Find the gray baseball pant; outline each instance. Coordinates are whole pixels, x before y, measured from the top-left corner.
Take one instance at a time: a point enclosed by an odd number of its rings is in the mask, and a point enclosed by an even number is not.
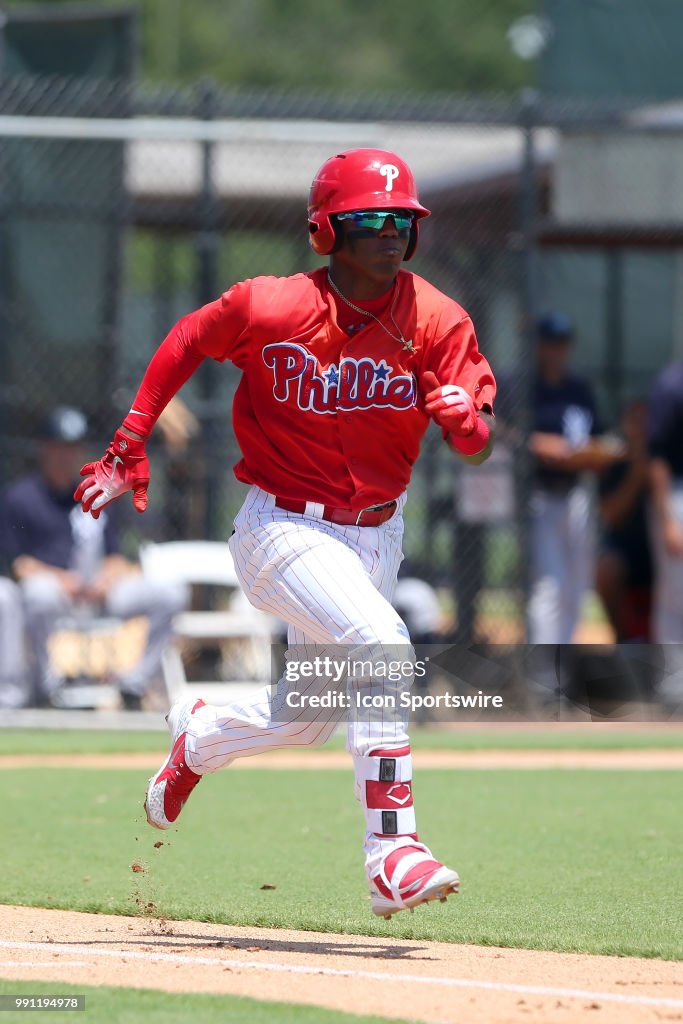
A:
[[[148,621],[148,635],[145,649],[139,662],[117,682],[121,691],[142,696],[161,670],[161,660],[164,649],[172,637],[174,616],[188,606],[189,590],[184,584],[152,582],[141,575],[130,575],[116,582],[108,593],[103,610],[105,614],[123,620],[144,616]],[[50,663],[48,642],[60,619],[77,613],[77,605],[63,591],[55,577],[48,573],[33,575],[21,583],[27,636],[33,664],[34,696],[38,698],[50,697],[61,683]]]

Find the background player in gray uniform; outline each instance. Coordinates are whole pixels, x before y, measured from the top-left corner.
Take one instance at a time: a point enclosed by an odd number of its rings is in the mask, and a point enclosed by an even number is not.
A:
[[[602,440],[594,393],[588,381],[569,367],[575,328],[569,318],[559,310],[542,315],[536,324],[537,346],[536,376],[532,384],[529,446],[533,461],[533,478],[529,509],[530,589],[527,613],[529,644],[539,646],[534,654],[531,685],[542,701],[554,704],[560,685],[555,666],[556,645],[572,643],[584,598],[594,579],[596,519],[592,473],[624,456],[624,445]],[[526,401],[524,381],[519,375],[500,388],[499,414],[513,443],[516,434],[515,417]]]
[[[572,323],[563,313],[555,312],[542,316],[538,323],[537,372],[533,394],[531,449],[535,459],[535,477],[531,505],[531,590],[528,609],[529,641],[533,644],[567,644],[572,642],[583,599],[593,579],[595,520],[590,483],[585,474],[589,466],[577,456],[591,438],[600,433],[594,396],[588,381],[571,370],[569,364],[573,334]]]
[[[59,407],[45,420],[41,432],[38,470],[15,481],[7,488],[2,505],[2,549],[21,591],[31,665],[28,699],[37,704],[58,703],[58,693],[63,681],[56,674],[49,655],[49,640],[60,619],[77,611],[102,610],[121,620],[145,615],[148,622],[147,644],[141,658],[119,681],[122,702],[127,709],[138,709],[146,692],[160,671],[161,655],[172,634],[173,616],[185,607],[188,596],[185,587],[147,581],[119,551],[115,512],[98,520],[82,516],[72,501],[74,482],[83,459],[87,425],[84,415],[78,409]],[[15,624],[14,647],[23,642]]]
[[[650,475],[652,494],[652,534],[655,568],[653,635],[656,642],[664,645],[665,676],[660,684],[659,696],[669,711],[683,713],[683,654],[681,650],[683,639],[683,362],[677,362],[664,370],[655,383],[649,406],[648,436],[651,460]]]

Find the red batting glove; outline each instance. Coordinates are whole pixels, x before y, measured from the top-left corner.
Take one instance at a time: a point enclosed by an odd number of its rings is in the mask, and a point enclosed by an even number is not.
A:
[[[128,437],[121,430],[117,430],[113,439],[102,459],[97,462],[88,463],[81,468],[80,474],[86,478],[78,486],[74,494],[74,500],[81,503],[84,512],[90,512],[94,519],[98,519],[102,508],[128,491],[133,491],[133,505],[139,513],[145,512],[147,505],[147,490],[149,482],[149,466],[145,448],[145,440]]]
[[[440,385],[436,376],[432,371],[426,371],[421,377],[426,386],[431,388],[425,398],[425,411],[448,433],[451,444],[462,454],[466,456],[479,455],[489,443],[490,433],[489,426],[479,414],[473,399],[462,387],[455,385]]]
[[[422,376],[424,383],[431,389],[425,398],[425,410],[439,425],[452,435],[457,436],[467,436],[474,431],[478,416],[477,410],[472,398],[462,387],[452,384],[440,386],[436,375],[431,371],[426,371]]]

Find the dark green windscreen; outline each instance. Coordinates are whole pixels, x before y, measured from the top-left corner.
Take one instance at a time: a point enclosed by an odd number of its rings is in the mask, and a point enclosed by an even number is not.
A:
[[[12,425],[29,433],[48,407],[65,402],[83,407],[95,423],[106,414],[116,369],[119,327],[121,247],[126,208],[123,143],[37,137],[33,138],[0,138],[0,260],[0,347],[3,369],[0,391],[1,404]],[[5,26],[0,94],[2,113],[59,117],[125,117],[129,112],[128,88],[133,66],[134,19],[131,11],[75,8],[58,10],[54,5],[31,6],[25,9],[10,8]]]
[[[552,36],[541,61],[540,80],[542,91],[550,95],[593,99],[620,98],[644,98],[663,99],[680,98],[683,93],[683,80],[681,58],[683,43],[683,0],[542,0],[543,11],[552,23]]]

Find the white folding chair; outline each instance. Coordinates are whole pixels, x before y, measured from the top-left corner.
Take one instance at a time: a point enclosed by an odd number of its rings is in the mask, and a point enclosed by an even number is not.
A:
[[[229,548],[225,542],[199,541],[162,542],[142,545],[139,555],[143,573],[152,580],[223,588],[226,592],[226,608],[219,610],[193,610],[180,613],[174,619],[175,640],[166,650],[163,657],[164,681],[169,697],[173,701],[182,696],[206,696],[208,690],[212,703],[235,699],[237,686],[248,691],[256,684],[262,685],[270,679],[270,646],[276,630],[276,620],[254,608],[246,600],[241,590]],[[208,641],[215,643],[222,651],[222,670],[231,680],[188,682],[183,653]]]

